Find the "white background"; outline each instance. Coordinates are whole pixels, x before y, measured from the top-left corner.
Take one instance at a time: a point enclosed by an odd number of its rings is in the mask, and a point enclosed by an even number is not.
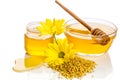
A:
[[[64,18],[67,20],[73,18],[70,16],[53,1],[55,0],[0,0],[0,80],[27,80],[27,74],[25,73],[18,73],[13,71],[12,68],[14,64],[14,60],[18,58],[24,57],[25,52],[24,49],[24,35],[26,27],[26,25],[28,22],[35,21],[45,20],[45,18]],[[73,11],[80,17],[88,17],[105,19],[112,22],[119,28],[120,28],[120,9],[119,0],[60,0],[62,3]],[[119,73],[120,75],[120,54],[119,47],[120,43],[119,38],[120,38],[120,34],[119,29],[116,37],[111,47],[108,52],[110,56],[113,68],[113,78],[112,76],[111,80],[119,80],[120,78]]]

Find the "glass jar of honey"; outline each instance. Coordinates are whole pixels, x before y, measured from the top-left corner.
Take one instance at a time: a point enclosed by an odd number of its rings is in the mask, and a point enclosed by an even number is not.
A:
[[[112,23],[108,21],[100,19],[86,18],[82,19],[89,24],[93,29],[96,28],[98,28],[105,32],[110,38],[110,40],[106,45],[102,45],[96,42],[96,38],[92,35],[91,36],[91,32],[81,24],[75,20],[73,19],[66,22],[67,26],[66,27],[65,35],[67,38],[69,42],[69,43],[73,43],[74,47],[80,54],[95,55],[99,55],[107,52],[111,45],[116,35],[117,30],[116,26]]]
[[[40,31],[38,31],[36,27],[41,25],[40,24],[39,22],[31,22],[27,24],[26,30],[27,30],[24,36],[24,42],[26,53],[31,54],[29,55],[34,55],[43,56],[44,54],[44,49],[49,45],[47,44],[53,42],[53,36],[51,35],[41,35]]]

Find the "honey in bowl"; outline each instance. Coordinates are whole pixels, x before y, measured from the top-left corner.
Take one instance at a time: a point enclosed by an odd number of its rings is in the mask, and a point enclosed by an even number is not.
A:
[[[24,40],[26,41],[24,41],[26,53],[27,53],[31,55],[43,56],[44,54],[43,50],[44,52],[44,49],[49,45],[47,44],[53,42],[53,36],[51,35],[39,35],[41,34],[40,31],[37,30],[36,27],[37,26],[41,25],[38,23],[40,22],[32,22],[28,24],[27,27],[27,31],[24,36]]]
[[[96,37],[92,35],[91,35],[90,31],[87,30],[89,29],[87,29],[81,24],[75,20],[71,20],[66,23],[67,24],[66,28],[65,35],[67,38],[69,42],[69,43],[73,43],[74,44],[74,48],[77,50],[78,50],[79,53],[84,54],[92,54],[96,55],[106,53],[110,47],[113,41],[113,40],[115,37],[117,30],[116,26],[112,23],[104,20],[99,19],[95,19],[88,18],[84,19],[82,20],[84,20],[93,28],[98,28],[105,32],[110,38],[110,41],[105,45],[103,45],[99,44],[99,40],[98,42],[99,37],[100,36]]]

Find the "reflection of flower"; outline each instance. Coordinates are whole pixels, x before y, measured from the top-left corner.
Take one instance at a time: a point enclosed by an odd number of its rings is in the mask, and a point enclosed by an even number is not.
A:
[[[46,19],[46,21],[44,22],[40,22],[41,25],[39,26],[37,26],[37,28],[41,33],[42,35],[51,34],[57,34],[58,35],[64,32],[65,29],[63,25],[64,25],[65,20],[63,19],[57,19],[59,20],[55,19],[51,20],[52,19]]]
[[[76,51],[75,50],[74,48],[73,50],[73,44],[68,44],[68,42],[66,38],[64,39],[58,39],[55,41],[53,42],[55,43],[50,43],[48,47],[48,49],[46,49],[46,54],[48,58],[46,60],[49,64],[58,65],[63,63],[64,61],[65,60],[69,58],[69,57],[73,57]]]

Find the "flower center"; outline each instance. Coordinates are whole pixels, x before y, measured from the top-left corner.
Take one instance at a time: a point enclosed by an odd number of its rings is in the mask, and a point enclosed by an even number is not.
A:
[[[59,58],[64,58],[65,54],[64,52],[60,52],[58,55]]]

